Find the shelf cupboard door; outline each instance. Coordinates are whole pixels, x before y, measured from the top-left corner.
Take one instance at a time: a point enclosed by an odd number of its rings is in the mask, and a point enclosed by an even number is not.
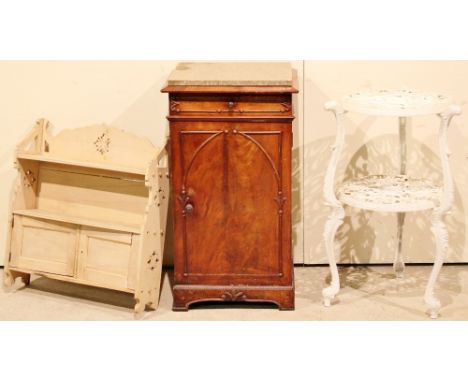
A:
[[[214,122],[201,124],[197,122],[172,123],[172,139],[174,169],[173,184],[177,199],[175,206],[175,224],[176,236],[183,239],[176,242],[176,281],[182,283],[220,283],[271,284],[273,278],[277,284],[286,285],[292,283],[290,252],[290,215],[282,213],[289,210],[290,198],[290,185],[289,172],[289,156],[291,140],[290,125],[286,123],[231,123]]]
[[[83,226],[80,231],[79,256],[79,261],[77,278],[108,287],[121,290],[133,290],[135,285],[137,260],[139,241],[139,235],[123,232],[114,231]]]
[[[76,225],[60,222],[56,222],[40,219],[34,219],[22,216],[14,216],[14,223],[12,232],[11,253],[11,258],[10,263],[12,267],[67,276],[74,276],[75,261],[77,249],[77,240],[78,231]]]

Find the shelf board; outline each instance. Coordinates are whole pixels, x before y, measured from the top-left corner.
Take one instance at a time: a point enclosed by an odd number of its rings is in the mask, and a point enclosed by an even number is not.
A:
[[[37,209],[27,209],[25,210],[14,210],[13,214],[27,217],[38,218],[74,224],[101,228],[132,233],[140,234],[140,225],[134,225],[122,224],[100,220],[92,219],[81,217],[73,216],[61,213],[48,211]]]
[[[144,175],[146,174],[146,169],[140,168],[134,168],[126,166],[114,164],[92,162],[75,160],[59,158],[55,158],[48,155],[38,154],[18,153],[17,156],[18,159],[23,159],[39,161],[73,166],[82,167],[92,168],[125,173]]]
[[[406,175],[370,175],[365,177],[347,182],[343,184],[338,188],[337,193],[338,199],[344,203],[353,207],[371,210],[389,212],[406,212],[417,211],[435,208],[439,204],[443,191],[442,187],[432,184],[429,180],[423,179],[412,178]]]

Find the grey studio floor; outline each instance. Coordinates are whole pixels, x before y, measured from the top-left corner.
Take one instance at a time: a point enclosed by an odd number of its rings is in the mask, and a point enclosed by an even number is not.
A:
[[[169,268],[164,270],[160,304],[157,310],[146,312],[142,319],[147,320],[430,320],[426,314],[422,296],[431,268],[430,266],[406,266],[405,275],[402,279],[396,279],[391,266],[349,266],[339,267],[342,287],[336,301],[329,309],[321,305],[321,289],[329,280],[329,271],[327,266],[295,266],[296,306],[295,311],[281,311],[267,304],[244,304],[240,305],[212,303],[201,304],[186,312],[175,312],[171,310],[172,299],[170,283],[172,272]],[[8,291],[2,288],[0,292],[0,320],[133,320],[132,297],[124,293],[62,282],[34,276],[29,287],[22,287],[18,279],[14,289]],[[442,269],[436,288],[436,294],[442,303],[440,320],[468,320],[468,265],[447,265]],[[3,280],[3,268],[0,276]]]

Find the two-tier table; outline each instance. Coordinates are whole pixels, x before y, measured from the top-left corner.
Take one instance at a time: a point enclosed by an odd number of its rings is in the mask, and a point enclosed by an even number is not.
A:
[[[362,92],[346,96],[341,103],[333,101],[326,103],[325,108],[335,114],[337,125],[337,135],[324,183],[324,195],[326,203],[333,209],[325,225],[324,239],[332,277],[331,285],[323,290],[324,305],[329,306],[339,290],[339,278],[334,251],[334,240],[337,229],[343,222],[345,212],[343,207],[345,204],[359,209],[397,213],[398,218],[397,233],[398,240],[394,263],[396,275],[400,277],[404,267],[401,250],[402,229],[405,213],[415,211],[432,210],[432,231],[435,237],[436,251],[434,266],[427,285],[424,297],[431,318],[437,318],[440,307],[440,303],[433,293],[434,286],[442,265],[448,245],[448,236],[443,217],[451,208],[454,196],[454,186],[448,160],[449,152],[447,141],[447,130],[453,116],[460,113],[460,107],[453,105],[448,97],[439,94],[415,92],[406,90],[392,91],[383,90],[375,92]],[[344,183],[335,191],[334,184],[336,169],[345,140],[344,116],[348,112],[356,112],[368,115],[398,117],[399,125],[401,164],[400,173],[396,175],[388,175],[376,174]],[[437,185],[424,178],[413,178],[407,175],[405,160],[406,153],[405,132],[408,117],[433,114],[440,116],[439,141],[440,156],[442,164],[443,184]]]

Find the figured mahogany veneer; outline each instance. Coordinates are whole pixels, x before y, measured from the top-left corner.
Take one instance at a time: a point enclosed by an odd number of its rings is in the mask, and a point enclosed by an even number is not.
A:
[[[281,309],[294,309],[293,268],[291,250],[291,157],[293,112],[292,107],[292,93],[297,92],[293,87],[243,86],[169,86],[161,91],[169,93],[170,159],[175,238],[174,275],[174,310],[187,310],[190,304],[203,301],[273,302]]]

